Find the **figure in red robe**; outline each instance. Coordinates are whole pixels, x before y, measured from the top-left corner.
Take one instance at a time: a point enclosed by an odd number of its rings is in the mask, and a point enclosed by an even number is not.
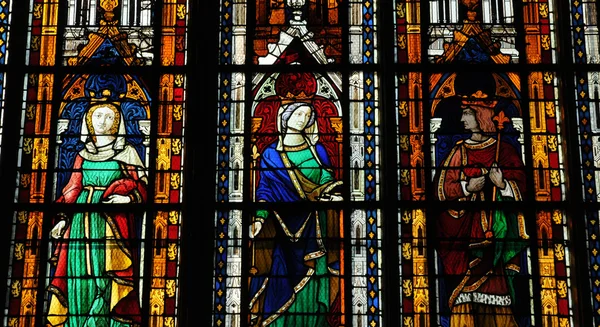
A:
[[[513,313],[515,298],[513,279],[520,271],[520,257],[526,247],[527,236],[522,213],[510,210],[497,210],[498,206],[486,206],[482,203],[477,205],[458,205],[456,209],[442,211],[437,222],[438,253],[441,260],[450,311],[450,327],[518,327]],[[478,202],[496,202],[521,201],[525,193],[525,174],[522,158],[512,144],[499,140],[493,119],[495,102],[478,99],[474,101],[463,101],[462,120],[465,129],[471,132],[470,138],[458,141],[444,160],[436,175],[437,197],[440,201]],[[484,94],[474,94],[475,98],[484,98]]]
[[[76,157],[70,178],[57,202],[81,206],[82,211],[76,212],[71,216],[63,215],[52,230],[50,235],[57,240],[54,255],[51,260],[55,267],[49,287],[50,299],[47,319],[50,326],[78,327],[83,326],[101,326],[122,327],[139,326],[141,319],[138,287],[139,263],[137,232],[139,224],[133,212],[121,211],[89,211],[89,205],[109,207],[113,204],[144,203],[146,199],[147,185],[144,164],[133,146],[125,142],[125,130],[123,116],[117,106],[109,103],[102,103],[91,107],[86,114],[81,130],[82,140],[85,146]]]

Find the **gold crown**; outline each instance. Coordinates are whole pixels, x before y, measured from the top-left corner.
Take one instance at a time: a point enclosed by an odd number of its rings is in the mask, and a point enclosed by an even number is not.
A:
[[[490,99],[488,99],[488,95],[480,90],[476,91],[478,92],[473,93],[470,97],[464,96],[462,98],[462,107],[465,108],[472,107],[470,108],[477,107],[481,107],[485,108],[492,109],[497,105],[498,101]]]
[[[286,104],[301,102],[310,104],[312,102],[313,96],[305,95],[307,94],[303,91],[302,90],[299,94],[295,95],[290,92],[289,92],[284,96],[280,96],[282,106],[283,105],[288,105]]]
[[[102,101],[106,101],[112,95],[112,91],[108,89],[104,89],[100,91],[102,96],[102,97],[93,100]],[[95,97],[97,92],[91,91],[89,93],[91,97]],[[117,96],[120,98],[121,98],[125,97],[126,93],[122,93]]]

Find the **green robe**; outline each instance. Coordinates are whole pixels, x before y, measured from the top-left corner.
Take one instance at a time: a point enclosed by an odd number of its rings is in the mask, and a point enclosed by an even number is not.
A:
[[[105,326],[118,327],[131,325],[110,319],[110,310],[111,280],[106,273],[106,221],[102,213],[95,212],[74,213],[72,220],[69,237],[68,264],[68,295],[69,315],[66,326],[73,327],[86,327]],[[123,178],[119,163],[113,160],[96,162],[85,160],[82,166],[82,184],[84,188],[77,198],[76,203],[100,203],[106,187],[116,180]],[[88,232],[91,242],[86,241]],[[86,233],[86,219],[89,225]],[[92,189],[85,189],[86,185]]]

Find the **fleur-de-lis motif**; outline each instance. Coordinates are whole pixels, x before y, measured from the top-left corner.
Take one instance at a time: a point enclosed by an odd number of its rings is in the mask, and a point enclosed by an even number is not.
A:
[[[504,129],[504,124],[511,121],[510,120],[505,114],[504,111],[501,111],[492,119],[497,122],[497,128],[500,130]]]

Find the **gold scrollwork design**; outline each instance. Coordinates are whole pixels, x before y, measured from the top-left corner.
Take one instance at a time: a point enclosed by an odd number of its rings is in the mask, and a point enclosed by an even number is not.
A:
[[[186,13],[186,8],[185,4],[178,4],[177,7],[176,14],[178,19],[185,19],[187,12]]]
[[[546,102],[545,107],[546,113],[548,117],[555,117],[555,106],[553,102]]]
[[[40,49],[41,37],[40,39],[39,35],[36,35],[31,37],[31,50],[35,51],[39,51]]]
[[[400,175],[401,183],[404,185],[409,185],[410,179],[410,174],[409,170],[401,170],[401,177]]]
[[[403,320],[403,326],[406,327],[413,327],[413,321],[412,317],[404,317]]]
[[[544,50],[550,50],[551,43],[550,42],[550,37],[547,35],[543,35],[541,38],[541,45]]]
[[[551,135],[549,136],[548,137],[548,145],[549,149],[553,152],[556,152],[558,148],[558,143],[556,135]]]
[[[182,143],[180,139],[174,139],[171,145],[172,149],[172,154],[175,155],[180,155],[182,147]]]
[[[169,223],[173,225],[177,225],[179,220],[179,215],[177,211],[170,211],[169,214]]]
[[[402,253],[403,257],[407,260],[410,260],[412,256],[412,247],[410,243],[403,243],[402,246]]]
[[[412,216],[410,212],[408,211],[404,211],[402,215],[402,216],[401,220],[406,224],[410,224],[412,221]]]
[[[549,10],[548,5],[547,3],[541,3],[539,7],[539,13],[541,17],[546,18],[547,18],[549,14]]]
[[[28,76],[28,83],[30,87],[35,87],[37,85],[38,79],[38,75],[36,74],[31,74],[29,75]]]
[[[403,291],[404,295],[407,297],[413,296],[412,295],[412,281],[409,279],[404,279],[402,283]]]
[[[408,135],[401,135],[399,139],[399,144],[402,151],[408,151],[409,149],[410,143]]]
[[[23,243],[17,243],[15,244],[14,255],[16,260],[22,260],[24,257],[25,248]]]
[[[408,76],[405,74],[401,74],[398,76],[398,80],[401,85],[407,84],[408,80]]]
[[[562,244],[555,244],[554,246],[555,250],[554,252],[555,256],[559,261],[563,261],[565,257],[565,252],[564,245]]]
[[[402,34],[399,34],[397,38],[397,44],[400,49],[406,49],[407,43],[406,39],[406,35]]]
[[[29,186],[31,179],[31,175],[29,174],[23,174],[20,179],[20,183],[23,188],[27,188]]]
[[[180,176],[178,173],[172,173],[170,177],[170,182],[172,190],[173,189],[178,189],[180,186],[180,181],[181,183]]]
[[[167,297],[174,297],[176,293],[176,281],[172,279],[168,279],[166,282],[166,291]]]
[[[167,255],[169,260],[176,260],[177,256],[178,249],[177,248],[177,244],[173,243],[170,243],[168,246]]]
[[[177,51],[184,51],[185,49],[185,37],[181,36],[177,36],[175,40],[175,46]]]
[[[560,184],[560,174],[558,170],[551,170],[550,173],[550,179],[553,186],[559,186]]]
[[[23,150],[25,154],[31,154],[33,147],[33,139],[29,138],[25,138],[23,142]]]
[[[164,323],[164,327],[174,327],[175,325],[175,319],[172,317],[166,317]]]
[[[14,297],[19,297],[21,293],[22,287],[21,282],[18,280],[14,280],[11,284],[11,295]]]
[[[36,113],[35,107],[33,104],[29,104],[28,106],[27,104],[26,113],[25,111],[26,119],[29,120],[33,120],[35,117],[35,111]]]
[[[570,324],[568,318],[561,317],[559,321],[559,327],[570,327]]]
[[[399,106],[399,113],[402,117],[406,117],[408,114],[408,103],[405,101],[400,101]]]
[[[17,215],[17,220],[18,218],[19,223],[23,224],[27,223],[28,219],[28,215],[26,211],[19,211]]]
[[[543,78],[545,83],[547,84],[551,84],[554,78],[554,74],[551,72],[544,72]]]
[[[182,87],[184,80],[184,76],[181,74],[176,74],[175,77],[174,82],[177,87]]]
[[[557,283],[557,292],[560,298],[566,298],[567,296],[567,285],[566,281],[562,280],[558,280]]]
[[[396,7],[398,18],[404,18],[406,15],[406,11],[405,4],[403,3],[398,3],[396,6]]]
[[[559,210],[555,210],[552,214],[552,219],[555,224],[561,224],[563,219],[562,214]]]
[[[35,3],[33,7],[33,11],[32,11],[34,19],[41,19],[43,10],[42,9],[42,4],[40,3]]]
[[[176,121],[180,121],[182,119],[183,115],[183,106],[179,104],[173,106],[173,116]]]

